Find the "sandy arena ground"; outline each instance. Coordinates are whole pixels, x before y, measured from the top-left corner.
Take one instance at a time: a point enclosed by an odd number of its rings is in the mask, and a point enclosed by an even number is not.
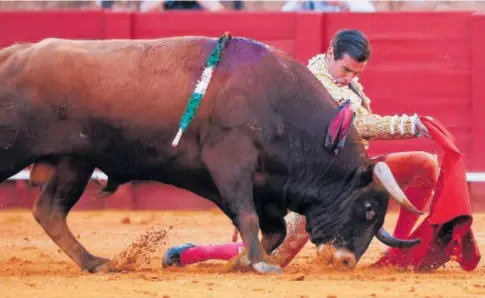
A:
[[[355,271],[350,273],[342,273],[327,269],[315,268],[311,263],[315,250],[309,243],[285,271],[285,275],[276,276],[263,276],[252,273],[225,273],[224,261],[212,261],[179,269],[164,270],[159,266],[161,253],[169,246],[189,241],[208,244],[230,241],[233,229],[227,218],[218,211],[190,212],[139,212],[119,211],[73,212],[68,219],[73,232],[88,249],[95,254],[111,258],[115,257],[126,264],[136,264],[119,273],[91,274],[82,272],[55,246],[32,217],[30,211],[10,211],[0,211],[0,297],[34,297],[38,298],[73,297],[247,297],[470,297],[485,297],[485,263],[483,258],[475,272],[465,272],[455,263],[448,263],[446,267],[432,273],[416,273],[394,269],[371,269],[365,267],[377,259],[384,246],[375,240]],[[485,213],[475,214],[473,228],[482,253],[485,254]],[[143,235],[159,236],[149,241],[160,241],[151,253],[143,252],[144,258],[134,258],[138,252],[133,243],[147,242]],[[396,217],[392,215],[387,218],[386,226],[391,230]]]

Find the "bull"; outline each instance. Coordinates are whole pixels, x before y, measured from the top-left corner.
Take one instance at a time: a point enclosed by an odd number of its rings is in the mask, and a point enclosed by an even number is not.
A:
[[[132,181],[158,181],[188,190],[215,203],[231,220],[240,233],[246,247],[250,268],[260,273],[281,272],[281,268],[269,260],[268,255],[283,242],[286,234],[284,217],[289,209],[305,216],[311,241],[322,251],[324,247],[333,246],[333,258],[345,267],[354,267],[369,245],[374,236],[390,246],[409,247],[419,243],[419,239],[407,240],[393,238],[382,228],[390,197],[411,210],[418,212],[400,189],[388,167],[382,162],[374,164],[368,156],[355,129],[350,130],[346,143],[337,155],[324,147],[327,128],[339,111],[339,107],[307,68],[287,53],[250,39],[234,36],[226,46],[195,117],[185,131],[177,147],[170,144],[178,130],[179,121],[209,55],[216,46],[217,39],[199,36],[141,40],[73,40],[49,38],[36,43],[15,44],[0,51],[0,144],[0,182],[34,163],[34,169],[47,165],[52,171],[38,182],[42,183],[42,190],[32,209],[34,218],[56,245],[82,269],[90,272],[109,271],[109,259],[93,255],[73,236],[66,222],[67,216],[82,194],[95,168],[99,168],[108,176],[107,191],[114,192],[118,185]],[[260,230],[263,236],[261,242],[258,237]]]

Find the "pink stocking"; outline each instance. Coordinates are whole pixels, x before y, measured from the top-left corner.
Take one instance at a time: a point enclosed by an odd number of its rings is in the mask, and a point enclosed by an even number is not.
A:
[[[305,226],[306,222],[304,216],[291,212],[285,217],[288,233],[286,238],[279,248],[274,252],[274,256],[277,258],[278,262],[282,267],[286,267],[307,242],[309,237],[305,230]],[[180,265],[183,266],[215,259],[222,260],[229,260],[238,255],[240,251],[244,248],[243,242],[233,242],[219,245],[199,245],[184,250],[180,255]],[[233,235],[234,241],[237,237],[237,235]]]
[[[231,243],[216,245],[198,245],[194,247],[184,250],[180,255],[180,265],[183,266],[201,262],[214,259],[223,260],[229,260],[239,254],[239,252],[245,245],[241,242],[237,242],[235,243]]]

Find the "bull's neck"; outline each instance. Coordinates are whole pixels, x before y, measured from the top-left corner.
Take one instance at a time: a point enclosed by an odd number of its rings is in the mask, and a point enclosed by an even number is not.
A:
[[[275,193],[279,193],[284,199],[288,209],[300,213],[305,213],[307,208],[312,205],[317,204],[322,206],[332,204],[337,200],[342,200],[341,194],[351,187],[355,180],[356,168],[348,168],[340,162],[329,161],[331,162],[317,161],[311,162],[307,160],[305,162],[290,169],[287,175],[271,175],[269,182],[270,189]]]

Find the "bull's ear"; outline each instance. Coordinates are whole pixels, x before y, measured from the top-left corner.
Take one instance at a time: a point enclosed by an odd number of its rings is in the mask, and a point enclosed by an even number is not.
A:
[[[360,168],[360,187],[364,187],[368,185],[373,182],[373,173],[375,164],[372,162],[370,162]]]

